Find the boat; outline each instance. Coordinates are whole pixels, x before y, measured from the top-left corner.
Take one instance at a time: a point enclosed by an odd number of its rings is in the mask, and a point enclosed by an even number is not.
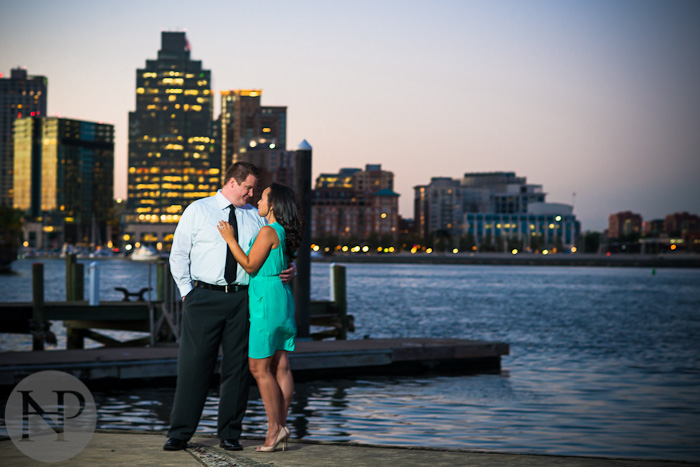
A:
[[[160,259],[160,255],[154,248],[147,246],[143,246],[136,248],[129,258],[134,261],[154,261]]]
[[[64,243],[60,251],[59,256],[60,258],[64,258],[69,255],[74,255],[81,258],[85,258],[89,257],[89,251],[87,248],[81,247],[67,243]]]
[[[89,257],[92,258],[110,258],[115,256],[114,252],[109,248],[104,248],[98,247],[98,248],[91,252],[90,251]]]

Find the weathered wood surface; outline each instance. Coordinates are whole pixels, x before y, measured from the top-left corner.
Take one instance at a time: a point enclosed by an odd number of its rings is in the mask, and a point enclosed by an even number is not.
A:
[[[509,354],[509,344],[459,339],[375,339],[319,341],[298,341],[294,352],[290,353],[290,363],[295,374],[320,378],[335,373],[344,375],[368,373],[383,373],[398,370],[405,373],[418,373],[426,369],[444,366],[465,371],[488,368],[499,369],[501,356]],[[29,374],[44,370],[59,370],[73,374],[85,382],[93,382],[117,380],[124,384],[176,377],[177,346],[157,347],[106,348],[54,351],[10,352],[0,353],[0,386],[13,385]]]

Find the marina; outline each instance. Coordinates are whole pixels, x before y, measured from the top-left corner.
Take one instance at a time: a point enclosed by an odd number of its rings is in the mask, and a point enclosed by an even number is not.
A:
[[[354,316],[355,331],[347,333],[347,341],[366,346],[366,341],[428,339],[508,343],[509,355],[502,355],[500,369],[472,372],[423,368],[416,372],[377,372],[311,371],[298,375],[289,421],[295,439],[305,443],[339,443],[457,450],[496,451],[500,453],[651,459],[700,462],[700,411],[696,403],[700,396],[699,343],[700,271],[692,268],[629,268],[347,263],[347,313]],[[98,429],[161,433],[167,429],[174,388],[165,378],[144,386],[92,388],[99,409]],[[101,298],[106,301],[120,301],[123,294],[114,290],[118,285],[137,292],[148,280],[148,265],[116,259],[99,261],[102,274]],[[25,334],[0,334],[0,348],[14,353],[67,355],[65,329],[60,321],[50,327],[57,337],[57,345],[47,344],[44,352],[31,352],[32,338]],[[31,261],[15,262],[16,274],[0,278],[6,301],[31,302]],[[45,261],[46,302],[65,300],[64,260]],[[256,388],[252,386],[243,431],[250,437],[264,436],[266,416]],[[311,301],[330,301],[330,264],[315,262],[311,270]],[[219,389],[213,384],[197,433],[215,435]],[[105,331],[120,341],[149,335],[145,333]],[[70,352],[108,351],[91,339],[85,339],[85,349]]]
[[[691,45],[700,42],[700,2],[358,2],[200,3],[175,0],[165,3],[5,2],[0,98],[0,453],[2,465],[284,467],[317,466],[599,466],[656,467],[700,464],[700,157],[698,80],[700,56]]]
[[[72,374],[89,386],[122,385],[173,382],[177,375],[178,332],[181,312],[180,300],[171,281],[166,261],[155,264],[155,274],[150,265],[148,287],[141,288],[140,293],[131,293],[124,287],[115,287],[125,295],[121,302],[99,302],[99,275],[90,273],[90,302],[84,301],[84,265],[77,262],[76,254],[65,257],[66,297],[70,302],[44,302],[44,264],[32,263],[32,302],[0,303],[0,321],[3,331],[32,335],[33,352],[0,352],[0,387],[13,386],[27,376],[40,371],[59,370]],[[290,355],[290,365],[296,375],[341,373],[345,375],[379,372],[383,374],[406,372],[416,375],[420,370],[455,369],[464,372],[480,370],[500,370],[501,356],[509,354],[508,344],[459,339],[378,339],[346,340],[348,331],[354,331],[353,316],[347,314],[347,299],[345,267],[340,265],[330,267],[330,282],[333,298],[329,301],[314,300],[307,312],[312,323],[332,328],[297,340],[297,349]],[[66,329],[66,350],[44,351],[44,341],[56,341],[55,334],[50,329],[50,321],[61,321]],[[104,329],[122,331],[139,331],[151,334],[125,342],[96,331]],[[100,348],[84,349],[85,338],[104,345]],[[144,293],[154,290],[155,286],[155,300],[144,300]],[[322,341],[325,336],[338,339]],[[98,269],[94,262],[89,268]],[[155,275],[155,284],[150,280]]]

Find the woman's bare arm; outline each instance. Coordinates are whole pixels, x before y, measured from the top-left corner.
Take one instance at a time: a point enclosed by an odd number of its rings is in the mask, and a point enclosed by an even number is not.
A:
[[[228,222],[220,221],[218,225],[218,229],[221,235],[225,240],[235,259],[247,273],[251,274],[257,272],[269,255],[271,250],[279,245],[279,240],[275,231],[272,227],[266,226],[262,227],[250,251],[249,255],[246,255],[234,237],[232,227]]]

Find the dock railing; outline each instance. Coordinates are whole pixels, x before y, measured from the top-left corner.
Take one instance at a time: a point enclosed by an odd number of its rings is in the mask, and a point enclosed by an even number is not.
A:
[[[88,337],[106,346],[147,345],[153,346],[160,345],[179,344],[182,302],[170,272],[168,260],[148,263],[148,284],[137,293],[131,293],[122,288],[115,288],[124,292],[123,302],[103,302],[97,305],[102,311],[111,310],[106,319],[98,319],[95,315],[95,307],[85,309],[83,303],[73,305],[74,309],[78,309],[84,312],[84,319],[63,320],[67,336],[67,348],[84,348],[83,338]],[[149,336],[124,342],[96,332],[95,329],[149,332]],[[66,275],[71,277],[66,286],[67,293],[81,290],[71,282],[83,282],[82,268],[69,273],[71,262],[67,260]],[[153,269],[155,269],[155,301],[153,297]],[[75,292],[70,298],[82,300],[82,295]],[[129,301],[129,296],[138,296],[137,301]],[[128,308],[129,317],[126,312]]]
[[[107,347],[146,346],[163,346],[179,344],[182,310],[182,301],[175,283],[171,276],[168,260],[163,260],[149,265],[148,280],[148,293],[126,293],[123,301],[103,301],[95,300],[96,293],[92,289],[99,280],[91,280],[91,299],[88,303],[84,298],[84,265],[76,261],[75,255],[69,255],[66,259],[66,302],[44,302],[44,263],[32,264],[32,303],[0,303],[0,324],[4,332],[32,335],[32,350],[43,350],[46,343],[55,345],[56,337],[51,330],[51,321],[62,321],[66,331],[66,349],[83,349],[86,337]],[[309,324],[320,330],[309,335],[313,340],[332,338],[342,340],[347,338],[347,334],[354,331],[354,316],[347,314],[346,266],[334,264],[330,267],[331,300],[312,300],[309,305]],[[148,332],[148,336],[123,341],[105,334],[101,330]],[[140,297],[135,301],[128,301],[131,295]],[[153,273],[155,268],[155,287],[152,289]],[[97,269],[97,265],[91,265],[90,271]]]
[[[347,313],[347,293],[346,270],[346,266],[333,263],[330,268],[330,300],[325,301],[315,300],[310,302],[310,325],[318,327],[331,328],[318,331],[310,334],[311,338],[315,340],[320,340],[326,338],[335,338],[339,340],[347,339],[347,333],[355,331],[354,322],[354,316]]]
[[[156,293],[156,300],[159,306],[153,306],[149,307],[149,321],[151,332],[151,346],[155,346],[157,342],[165,340],[175,341],[179,345],[181,319],[182,313],[182,301],[175,283],[170,272],[169,261],[162,261],[157,264]]]
[[[354,332],[354,316],[347,314],[346,266],[332,263],[330,270],[330,300],[311,300],[309,313],[310,325],[322,328],[326,328],[310,334],[312,339],[319,340],[326,338],[347,339],[347,332]],[[150,307],[149,315],[151,334],[151,346],[167,341],[174,341],[179,344],[179,336],[182,312],[182,300],[176,285],[170,273],[169,265],[166,260],[157,264],[156,299],[156,304]]]

